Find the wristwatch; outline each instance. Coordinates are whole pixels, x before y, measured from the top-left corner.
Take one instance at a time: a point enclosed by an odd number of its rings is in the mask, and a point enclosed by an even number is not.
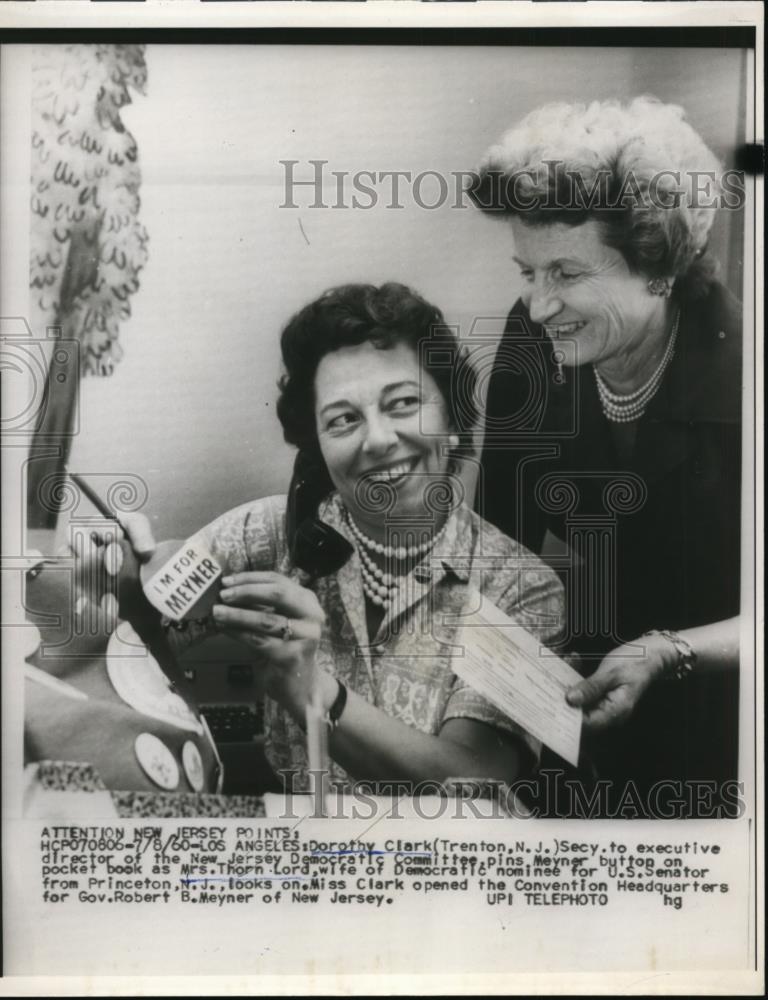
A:
[[[346,686],[336,677],[339,690],[333,702],[328,710],[323,717],[322,721],[327,725],[329,734],[333,732],[337,727],[346,705],[348,692]],[[298,723],[302,731],[306,733],[306,723],[301,719]]]
[[[337,727],[346,705],[348,692],[346,686],[337,678],[339,689],[337,695],[324,718],[324,720],[328,727],[331,734]]]

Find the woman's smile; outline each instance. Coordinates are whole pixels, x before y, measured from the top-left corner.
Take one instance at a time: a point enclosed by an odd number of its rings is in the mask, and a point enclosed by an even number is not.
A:
[[[384,485],[394,488],[393,500],[397,515],[419,518],[432,514],[436,521],[444,516],[428,510],[431,484],[446,477],[448,465],[447,446],[451,430],[446,404],[431,374],[422,368],[417,354],[410,345],[401,341],[384,350],[367,341],[359,345],[344,347],[323,356],[315,376],[315,415],[319,443],[330,477],[355,520],[375,537],[385,535],[385,515],[379,497],[370,492],[371,485]]]
[[[553,339],[557,339],[561,337],[571,337],[587,325],[587,321],[580,321],[571,323],[561,323],[556,325],[550,324],[545,325],[545,330],[548,336]]]
[[[531,226],[516,218],[512,222],[515,256],[525,283],[521,296],[534,322],[541,324],[548,336],[556,342],[565,366],[593,364],[609,373],[617,363],[624,371],[637,372],[641,382],[653,364],[668,325],[664,300],[649,293],[646,278],[631,271],[620,252],[604,243],[598,222],[591,220],[577,226],[555,223],[544,226]]]
[[[392,484],[396,484],[400,482],[409,474],[414,471],[419,461],[418,457],[414,457],[413,459],[401,460],[391,465],[384,467],[379,467],[367,470],[362,474],[366,477],[375,482],[387,482]]]

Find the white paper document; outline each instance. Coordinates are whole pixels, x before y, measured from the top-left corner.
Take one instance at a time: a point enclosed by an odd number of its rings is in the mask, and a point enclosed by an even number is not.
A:
[[[568,705],[565,699],[566,690],[581,679],[579,673],[542,645],[532,634],[476,591],[470,605],[479,609],[463,617],[457,641],[464,647],[464,654],[452,657],[452,668],[455,673],[535,737],[574,766],[578,763],[582,718],[582,710]]]

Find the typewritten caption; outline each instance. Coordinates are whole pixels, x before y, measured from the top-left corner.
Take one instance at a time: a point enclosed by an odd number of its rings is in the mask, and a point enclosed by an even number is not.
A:
[[[406,902],[415,896],[435,898],[456,892],[475,894],[489,906],[603,908],[629,896],[657,899],[659,906],[681,910],[690,899],[717,898],[730,891],[719,843],[691,838],[674,843],[655,838],[622,837],[600,842],[569,838],[454,839],[440,835],[432,839],[410,840],[397,838],[329,840],[304,837],[288,826],[259,825],[217,826],[180,824],[175,830],[153,826],[44,826],[39,841],[42,902],[53,904],[183,904],[199,907],[332,905],[383,908]]]

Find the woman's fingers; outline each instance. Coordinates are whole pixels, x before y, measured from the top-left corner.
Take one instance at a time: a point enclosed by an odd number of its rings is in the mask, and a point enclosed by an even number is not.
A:
[[[224,577],[220,598],[228,606],[254,609],[273,608],[279,613],[291,618],[306,618],[321,624],[324,620],[324,614],[313,592],[281,574],[268,572],[246,572]]]
[[[99,596],[104,589],[105,583],[104,559],[106,554],[111,546],[107,546],[103,537],[94,531],[87,534],[83,532],[77,532],[74,536],[69,554],[74,556],[74,564],[76,587],[79,592],[84,592],[92,596]]]
[[[621,724],[629,718],[646,689],[653,679],[658,668],[645,657],[631,656],[621,652],[626,647],[620,647],[604,659],[594,674],[572,686],[566,693],[566,702],[575,707],[582,707],[584,711],[584,724],[594,729]]]
[[[213,617],[219,628],[229,632],[233,630],[243,631],[256,636],[261,641],[273,640],[281,643],[296,640],[317,640],[320,636],[320,626],[318,622],[305,618],[293,619],[281,614],[247,608],[222,605],[216,604],[213,609]]]
[[[581,681],[572,686],[566,693],[566,700],[571,706],[587,709],[595,705],[605,694],[610,688],[614,682],[614,678],[610,672],[597,670],[592,676]]]
[[[290,637],[292,630],[287,618],[265,609],[257,609],[241,608],[215,605],[213,609],[214,618],[218,623],[238,628],[243,626],[267,636],[281,638]]]
[[[567,691],[566,699],[573,707],[582,707],[584,724],[592,730],[620,724],[630,715],[635,701],[631,684],[625,676],[623,667],[604,662],[592,676],[579,682]]]
[[[120,515],[120,521],[122,526],[134,552],[141,562],[150,558],[156,547],[151,525],[147,516],[139,512],[129,512]]]
[[[628,686],[625,685],[611,690],[594,708],[585,712],[584,722],[589,728],[598,729],[617,725],[625,721],[631,713],[634,705]]]
[[[315,595],[295,581],[277,573],[250,572],[230,575],[224,578],[220,599],[213,609],[213,618],[219,630],[243,642],[256,651],[265,670],[266,692],[279,702],[302,707],[311,699],[315,684],[315,654],[324,622],[324,615]]]
[[[138,512],[122,513],[120,526],[114,522],[106,522],[100,527],[96,527],[87,534],[79,531],[75,534],[71,545],[65,544],[58,549],[57,555],[66,557],[74,555],[77,559],[88,560],[97,557],[98,550],[103,550],[105,546],[118,544],[125,534],[137,557],[143,562],[152,555],[156,547],[150,523],[146,516]]]

